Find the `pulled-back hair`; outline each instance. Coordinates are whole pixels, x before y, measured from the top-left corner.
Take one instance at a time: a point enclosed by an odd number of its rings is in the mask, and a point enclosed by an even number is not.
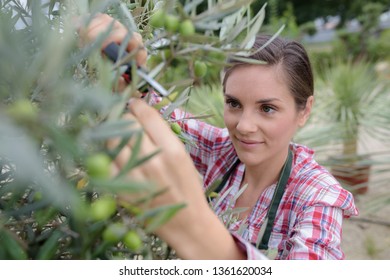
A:
[[[303,46],[299,43],[295,41],[277,37],[270,42],[267,42],[271,39],[271,35],[257,35],[252,51],[253,54],[247,57],[248,58],[265,62],[267,66],[280,66],[287,81],[288,87],[294,99],[298,109],[305,109],[307,98],[314,94],[314,85],[312,69],[310,63],[307,53]],[[236,59],[233,57],[228,59],[223,80],[223,89],[225,93],[226,81],[233,70],[240,65],[247,65],[248,63]]]

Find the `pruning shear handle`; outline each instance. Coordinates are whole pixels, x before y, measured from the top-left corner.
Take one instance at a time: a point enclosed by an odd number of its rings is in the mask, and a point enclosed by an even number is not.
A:
[[[142,78],[153,88],[162,96],[166,96],[168,95],[168,91],[159,83],[154,79],[147,74],[147,72],[140,67],[137,67],[136,71],[138,75]],[[103,49],[103,52],[111,61],[115,63],[120,59],[119,56],[119,44],[113,42],[109,44]],[[131,79],[131,74],[132,66],[130,62],[122,64],[127,66],[125,73],[128,77],[127,81],[129,82]],[[124,51],[123,52],[121,59],[122,58],[128,55],[128,52]]]

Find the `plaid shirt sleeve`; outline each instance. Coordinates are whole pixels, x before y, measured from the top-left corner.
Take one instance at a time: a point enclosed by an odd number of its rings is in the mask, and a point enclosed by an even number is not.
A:
[[[342,223],[343,219],[352,216],[358,215],[358,210],[355,205],[353,195],[342,187],[332,175],[323,167],[317,164],[312,158],[313,152],[306,147],[295,144],[294,147],[296,158],[295,165],[290,176],[290,182],[285,194],[284,199],[281,203],[279,218],[276,222],[276,229],[283,231],[284,227],[288,232],[284,239],[278,244],[279,252],[278,259],[344,259],[345,256],[341,248],[342,232]]]
[[[280,257],[280,259],[309,260],[332,259],[344,259],[344,254],[340,247],[341,242],[342,222],[343,211],[339,208],[319,205],[309,207],[304,211],[291,232],[291,237],[286,241],[283,253]]]
[[[249,242],[238,235],[234,233],[231,233],[237,245],[240,249],[246,256],[247,258],[247,260],[268,260],[268,259],[265,255]]]

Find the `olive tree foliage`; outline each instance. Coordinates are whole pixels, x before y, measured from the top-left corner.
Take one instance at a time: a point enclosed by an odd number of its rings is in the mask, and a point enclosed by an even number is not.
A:
[[[288,5],[293,5],[297,22],[299,25],[309,21],[312,21],[319,17],[327,18],[329,16],[339,15],[341,18],[341,23],[339,27],[343,27],[344,23],[348,20],[360,17],[364,12],[364,7],[368,4],[378,4],[382,5],[381,11],[384,12],[390,8],[390,4],[389,0],[373,0],[369,1],[361,0],[313,0],[309,1],[301,0],[270,0],[268,4],[274,3],[277,7],[277,12],[280,16],[285,11]],[[261,8],[261,1],[257,1],[253,3],[253,8],[255,11]]]
[[[201,1],[83,1],[31,1],[1,0],[0,5],[0,235],[0,259],[158,259],[175,257],[167,245],[152,234],[155,230],[186,205],[170,205],[159,208],[141,207],[158,194],[150,182],[138,182],[124,175],[154,155],[139,157],[140,130],[132,127],[132,123],[121,118],[126,100],[139,90],[148,89],[144,80],[133,71],[132,83],[119,95],[117,88],[118,80],[124,70],[120,63],[114,64],[101,55],[100,44],[107,34],[102,34],[95,42],[81,44],[76,25],[87,22],[98,12],[107,13],[122,22],[129,30],[141,33],[149,55],[148,61],[149,75],[161,83],[171,93],[161,101],[168,106],[167,111],[182,105],[188,100],[192,88],[204,79],[195,70],[196,62],[202,61],[209,67],[223,68],[225,56],[247,51],[252,46],[254,35],[258,32],[264,18],[265,6],[256,14],[251,13],[249,0],[224,1],[208,1],[208,8],[202,12],[196,12]],[[110,175],[110,162],[130,138],[136,139],[133,155],[121,173],[114,177]],[[105,144],[107,140],[115,137],[123,140],[115,150],[108,150]],[[163,11],[163,24],[152,26],[151,21],[157,11]],[[184,70],[176,80],[170,80],[169,71],[179,66]],[[177,26],[166,24],[167,14],[179,20]],[[187,30],[183,31],[180,24],[187,21]],[[179,136],[184,142],[189,139],[181,132]],[[126,59],[132,63],[131,53]]]

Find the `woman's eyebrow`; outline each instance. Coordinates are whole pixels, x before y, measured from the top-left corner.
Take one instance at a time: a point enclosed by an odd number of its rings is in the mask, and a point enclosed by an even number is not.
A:
[[[271,103],[277,101],[277,102],[281,102],[281,100],[280,99],[275,97],[270,97],[272,98],[265,98],[257,100],[256,103],[257,104]],[[239,99],[235,97],[228,94],[224,93],[225,98],[232,99],[239,101],[240,101]]]
[[[237,99],[237,98],[228,94],[224,93],[224,96],[228,98],[230,98]]]
[[[270,97],[272,98],[265,98],[257,100],[256,103],[269,103],[275,101],[281,101],[280,99],[275,97]],[[235,97],[225,93],[224,96],[227,98],[232,99],[239,100],[239,99]]]
[[[261,99],[255,102],[258,103],[269,103],[275,101],[281,101],[280,99],[276,98],[264,98],[266,99]]]

